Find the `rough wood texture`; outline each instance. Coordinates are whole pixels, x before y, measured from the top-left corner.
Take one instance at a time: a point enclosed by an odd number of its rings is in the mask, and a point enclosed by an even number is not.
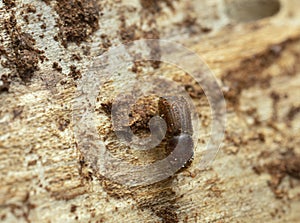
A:
[[[156,1],[152,0],[128,1],[111,0],[99,1],[69,0],[60,1],[0,0],[0,190],[0,222],[254,222],[300,222],[300,139],[300,90],[300,20],[299,16],[300,4],[298,0],[266,1],[253,0],[250,5],[244,0],[208,0]],[[90,168],[77,145],[73,130],[72,115],[72,101],[75,95],[76,85],[95,57],[102,54],[113,46],[140,38],[164,38],[182,43],[199,54],[210,67],[218,79],[224,93],[227,104],[227,123],[224,143],[211,168],[201,172],[196,166],[202,156],[197,150],[193,162],[170,179],[148,186],[129,188],[112,182]],[[200,146],[206,142],[209,133],[210,115],[209,105],[199,86],[195,85],[185,73],[169,65],[153,63],[140,63],[132,67],[133,77],[137,79],[149,75],[159,74],[185,86],[194,102],[204,128]],[[111,151],[118,156],[132,158],[112,135],[107,112],[109,103],[99,108],[101,124],[99,132],[107,136]],[[99,92],[100,102],[107,102],[116,94],[115,89],[121,81],[107,83]],[[130,83],[125,74],[121,79]],[[143,66],[147,72],[142,71]]]

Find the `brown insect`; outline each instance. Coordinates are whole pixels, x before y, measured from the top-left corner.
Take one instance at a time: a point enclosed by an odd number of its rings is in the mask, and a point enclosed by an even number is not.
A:
[[[182,157],[187,157],[188,155],[190,160],[193,156],[194,152],[193,151],[194,144],[192,139],[193,131],[191,117],[191,113],[187,102],[184,97],[180,96],[169,96],[171,97],[160,98],[158,106],[159,108],[159,113],[162,118],[164,118],[167,124],[167,130],[169,137],[167,148],[168,151],[173,151],[177,147]]]

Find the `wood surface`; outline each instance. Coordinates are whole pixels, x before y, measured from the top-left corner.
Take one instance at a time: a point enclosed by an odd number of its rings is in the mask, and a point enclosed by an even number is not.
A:
[[[248,1],[228,0],[137,1],[113,0],[96,1],[72,0],[56,1],[0,0],[0,192],[0,222],[7,222],[300,222],[300,90],[300,5],[298,0],[265,1],[253,0],[249,6]],[[94,169],[81,152],[74,134],[73,111],[73,101],[82,76],[86,74],[94,60],[112,47],[130,41],[144,38],[159,38],[177,42],[199,54],[215,75],[223,92],[227,104],[225,138],[218,154],[210,168],[201,171],[198,167],[201,157],[200,149],[195,149],[195,158],[188,166],[164,181],[150,185],[135,187],[120,185],[104,177]],[[207,142],[210,125],[210,107],[200,87],[193,82],[189,75],[171,65],[150,63],[141,63],[134,66],[129,76],[122,74],[121,81],[114,76],[99,92],[100,102],[108,102],[116,93],[116,88],[124,82],[129,83],[137,79],[159,75],[164,78],[168,78],[183,86],[189,86],[189,94],[193,100],[202,124],[203,138],[199,139],[199,146]],[[132,157],[122,150],[122,146],[112,134],[109,116],[105,112],[105,106],[100,106],[99,119],[101,123],[99,133],[111,143],[111,151],[119,157]]]

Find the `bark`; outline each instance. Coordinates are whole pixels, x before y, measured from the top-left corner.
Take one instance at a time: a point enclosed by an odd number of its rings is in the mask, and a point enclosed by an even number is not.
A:
[[[300,26],[299,13],[300,5],[298,0],[264,1],[213,0],[153,1],[122,1],[116,0],[94,1],[75,0],[53,1],[14,1],[0,0],[0,216],[1,222],[254,222],[299,222],[300,216],[300,142],[299,138],[300,114],[300,68],[299,64],[300,46]],[[112,100],[121,90],[142,79],[162,78],[159,86],[167,89],[165,79],[183,86],[192,100],[201,122],[201,136],[194,152],[194,159],[178,172],[168,179],[149,185],[130,187],[117,183],[101,174],[93,165],[90,154],[86,154],[74,133],[76,123],[72,119],[74,100],[79,97],[77,88],[99,56],[122,43],[144,38],[153,39],[161,38],[180,43],[200,55],[215,75],[222,90],[227,104],[225,137],[221,148],[212,165],[203,171],[198,165],[204,153],[201,149],[208,142],[211,123],[210,106],[202,90],[188,74],[181,70],[165,63],[149,62],[134,63],[128,70],[103,78],[103,84],[96,95],[99,100],[95,114],[98,118],[98,132],[112,154],[135,164],[142,165],[154,161],[167,151],[162,150],[164,144],[145,156],[143,152],[132,152],[117,139],[112,130],[110,115]],[[136,134],[143,134],[151,117],[158,112],[155,99],[149,97],[138,102],[133,109],[130,126]],[[148,88],[145,83],[137,87]]]

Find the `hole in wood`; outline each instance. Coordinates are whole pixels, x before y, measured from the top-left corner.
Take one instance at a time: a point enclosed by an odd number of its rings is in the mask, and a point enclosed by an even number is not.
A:
[[[229,0],[225,0],[225,2],[226,12],[229,18],[235,21],[242,22],[247,22],[254,21],[273,16],[279,12],[280,10],[280,4],[279,0]]]

